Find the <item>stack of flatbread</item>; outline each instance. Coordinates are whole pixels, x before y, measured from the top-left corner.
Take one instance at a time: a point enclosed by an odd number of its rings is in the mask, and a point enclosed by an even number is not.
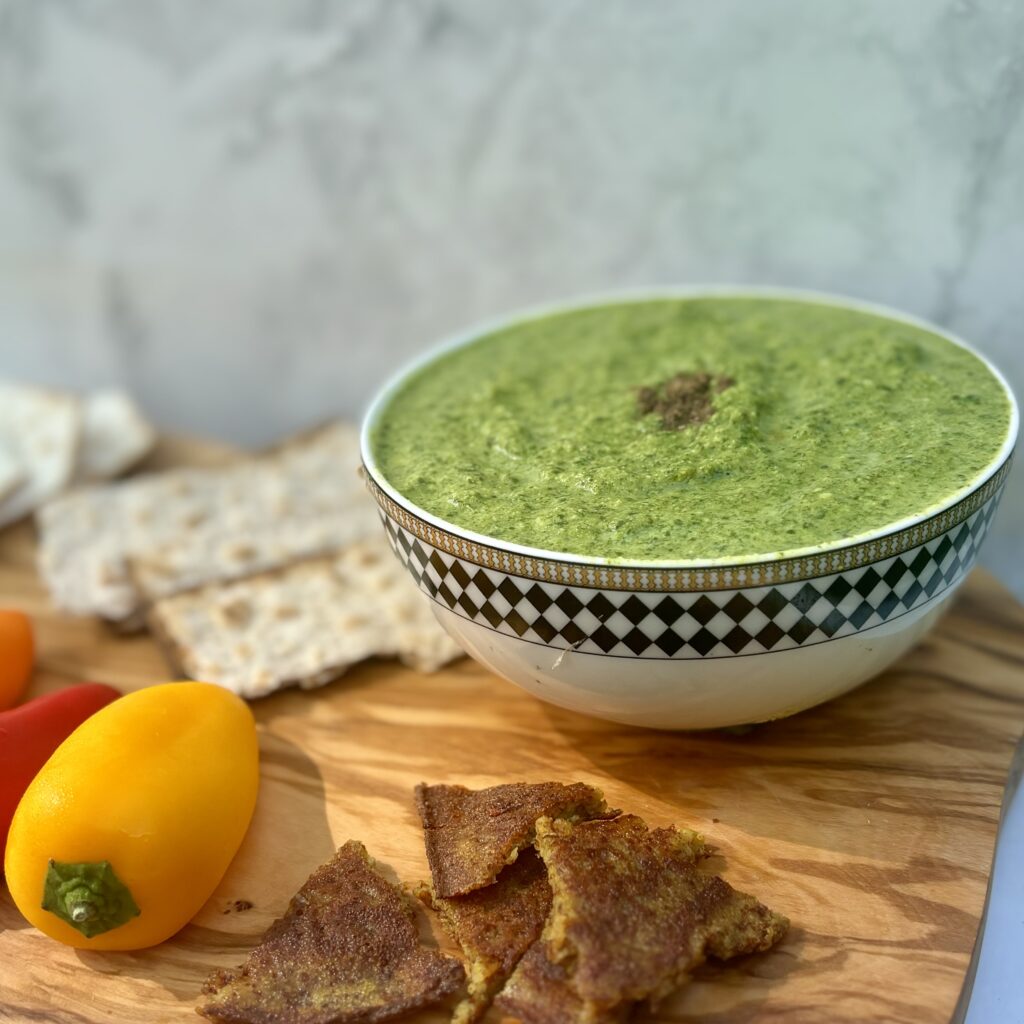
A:
[[[85,397],[0,381],[0,527],[15,523],[76,483],[112,479],[130,468],[148,453],[154,443],[154,431],[128,396],[117,390],[101,391]]]
[[[46,504],[39,512],[40,569],[59,608],[80,615],[98,615],[124,631],[149,625],[178,669],[190,677],[217,682],[246,697],[259,697],[287,685],[316,686],[338,677],[352,664],[372,656],[395,656],[423,671],[436,669],[461,653],[432,617],[428,604],[391,553],[373,505],[358,476],[358,437],[351,425],[336,422],[296,438],[264,454],[215,469],[186,468],[138,476],[117,484],[84,487]]]

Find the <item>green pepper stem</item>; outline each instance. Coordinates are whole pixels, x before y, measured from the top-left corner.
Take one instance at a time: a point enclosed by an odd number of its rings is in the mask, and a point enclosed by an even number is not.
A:
[[[60,862],[50,859],[44,884],[42,908],[56,915],[88,939],[125,924],[140,912],[130,891],[116,875],[109,861],[72,863]]]
[[[81,923],[91,919],[96,915],[95,907],[90,903],[82,901],[68,902],[68,908],[69,914],[73,922],[77,923]]]

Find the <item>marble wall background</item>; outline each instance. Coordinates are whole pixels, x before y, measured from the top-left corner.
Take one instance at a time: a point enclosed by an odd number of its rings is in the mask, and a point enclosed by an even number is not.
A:
[[[1024,392],[1024,5],[1000,0],[717,1],[431,0],[0,0],[0,373],[79,387],[114,381],[130,387],[160,424],[258,444],[332,413],[356,415],[390,368],[434,339],[486,315],[576,292],[640,283],[720,280],[794,284],[870,297],[934,319],[978,342]],[[1024,472],[1017,472],[988,560],[1024,595]]]

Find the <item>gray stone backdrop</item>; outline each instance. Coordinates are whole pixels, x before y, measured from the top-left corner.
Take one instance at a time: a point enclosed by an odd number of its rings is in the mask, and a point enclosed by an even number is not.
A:
[[[129,386],[161,425],[258,444],[329,414],[356,415],[387,373],[433,340],[486,315],[579,292],[640,283],[715,281],[782,283],[827,289],[890,303],[946,324],[990,353],[1022,391],[1024,302],[1024,5],[996,0],[704,0],[503,0],[349,0],[0,0],[0,374],[82,387],[113,381]],[[1024,472],[1016,473],[987,561],[1023,594]]]

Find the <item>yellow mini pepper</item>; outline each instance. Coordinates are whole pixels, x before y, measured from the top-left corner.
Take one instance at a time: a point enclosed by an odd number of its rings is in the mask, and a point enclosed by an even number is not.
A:
[[[184,682],[159,685],[121,697],[89,718],[57,748],[24,793],[11,822],[4,864],[7,883],[16,905],[29,922],[53,938],[75,947],[102,950],[138,949],[159,943],[174,934],[195,915],[220,882],[250,823],[258,788],[258,746],[253,715],[243,700],[223,688],[206,683]]]

